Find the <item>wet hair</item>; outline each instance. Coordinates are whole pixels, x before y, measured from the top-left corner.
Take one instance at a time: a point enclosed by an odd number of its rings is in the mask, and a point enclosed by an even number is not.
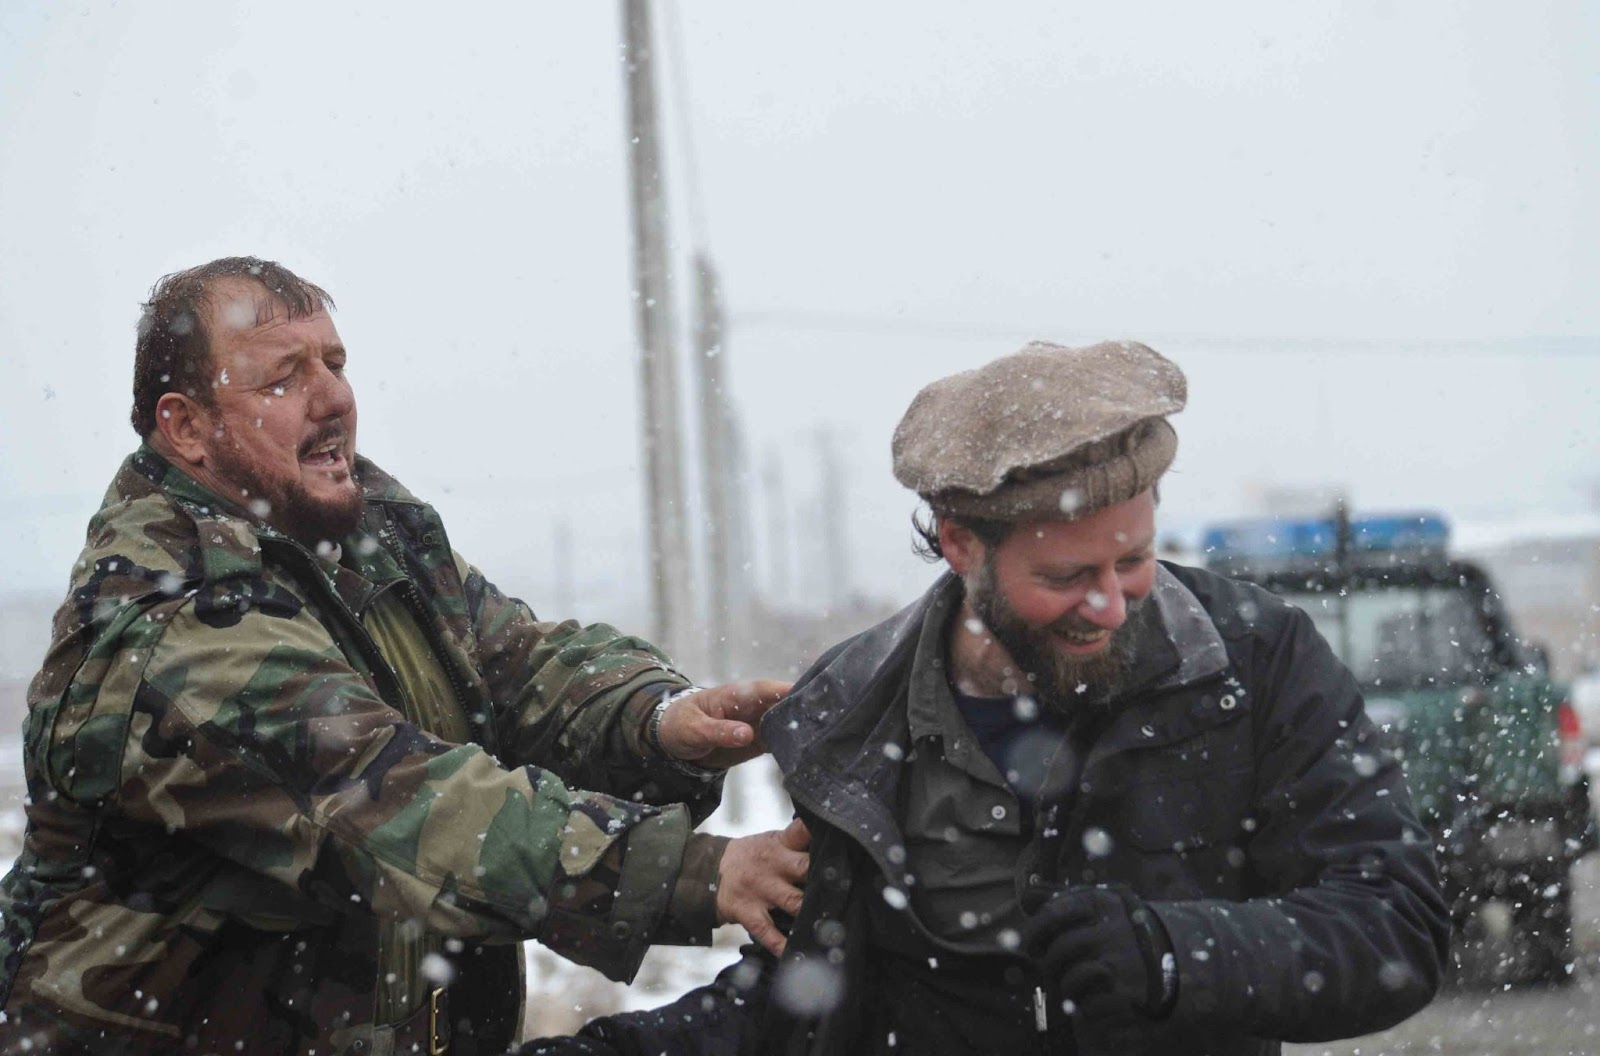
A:
[[[211,407],[213,403],[210,337],[205,328],[213,288],[223,280],[239,279],[256,284],[295,319],[335,307],[332,299],[323,289],[302,279],[276,262],[246,256],[221,258],[199,266],[164,276],[152,288],[147,302],[143,304],[136,337],[131,425],[142,438],[148,438],[156,427],[156,404],[167,392],[179,392]]]
[[[927,561],[939,561],[945,557],[938,536],[938,527],[941,520],[965,527],[973,533],[989,552],[995,550],[1016,526],[1014,522],[942,514],[930,509],[926,517],[921,516],[921,510],[912,513],[914,537],[912,544],[913,552]]]

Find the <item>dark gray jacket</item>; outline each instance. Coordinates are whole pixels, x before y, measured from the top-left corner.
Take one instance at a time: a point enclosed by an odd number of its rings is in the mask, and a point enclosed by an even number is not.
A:
[[[1076,777],[1078,794],[1042,792],[1039,832],[1019,873],[1027,884],[1124,882],[1150,901],[1172,937],[1180,969],[1177,1005],[1168,1019],[1149,1028],[1151,1052],[1276,1054],[1282,1041],[1313,1042],[1382,1030],[1425,1006],[1436,990],[1450,928],[1425,833],[1415,817],[1397,764],[1380,746],[1356,685],[1304,614],[1257,588],[1193,569],[1163,565],[1154,593],[1162,633],[1141,647],[1134,670]],[[908,743],[904,701],[916,638],[934,601],[961,587],[948,576],[912,607],[824,655],[762,726],[799,812],[813,831],[813,863],[806,898],[781,964],[753,950],[710,985],[663,1009],[595,1021],[567,1051],[646,1053],[1104,1052],[1083,1024],[1063,1016],[1054,997],[1034,1008],[1033,991],[1045,983],[1020,955],[967,956],[926,934],[890,888],[905,890],[903,842],[896,819],[897,779]]]

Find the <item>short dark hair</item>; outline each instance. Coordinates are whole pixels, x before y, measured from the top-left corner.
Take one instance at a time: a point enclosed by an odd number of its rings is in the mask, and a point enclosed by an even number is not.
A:
[[[920,516],[921,511],[914,511],[911,518],[915,537],[912,544],[913,552],[927,561],[943,560],[944,555],[938,534],[938,523],[945,520],[968,529],[991,551],[999,546],[1017,525],[1012,522],[963,516],[943,515],[930,509],[926,518]]]
[[[151,289],[149,300],[143,304],[137,332],[133,381],[132,426],[142,438],[148,438],[156,428],[156,405],[167,392],[180,392],[209,406],[212,402],[210,338],[205,328],[210,288],[220,280],[238,278],[257,284],[295,318],[334,308],[334,301],[323,289],[302,279],[278,263],[247,256],[223,258],[162,277]]]

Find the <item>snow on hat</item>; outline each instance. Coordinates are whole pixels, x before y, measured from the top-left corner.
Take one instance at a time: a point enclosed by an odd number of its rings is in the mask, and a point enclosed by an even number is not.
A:
[[[1147,346],[1136,342],[1105,342],[1077,349],[1036,340],[1019,351],[979,368],[934,381],[917,394],[895,431],[892,446],[895,478],[922,496],[938,514],[999,520],[1070,519],[1132,498],[1154,485],[1174,459],[1178,438],[1165,416],[1181,411],[1186,401],[1186,381],[1180,368]]]

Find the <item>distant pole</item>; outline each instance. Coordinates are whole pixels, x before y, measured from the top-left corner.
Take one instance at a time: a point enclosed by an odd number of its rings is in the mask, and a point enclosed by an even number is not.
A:
[[[718,678],[729,678],[729,634],[733,570],[731,566],[730,469],[729,411],[724,390],[723,314],[717,277],[708,255],[698,254],[695,260],[697,283],[697,308],[695,320],[695,360],[698,388],[702,453],[702,474],[706,497],[705,519],[708,574],[707,660],[711,674]]]
[[[650,21],[646,0],[622,0],[635,284],[636,317],[639,345],[651,590],[654,641],[675,653],[688,647],[693,618],[693,597],[683,475],[667,248],[667,205],[662,169]]]
[[[769,590],[775,606],[791,606],[794,602],[790,577],[791,559],[791,540],[787,513],[789,497],[786,490],[781,456],[776,448],[768,449],[763,472],[766,495]]]
[[[735,634],[748,622],[754,587],[752,525],[752,511],[756,504],[757,483],[750,469],[746,442],[740,422],[730,403],[728,407],[726,441],[728,492],[729,499],[728,536],[730,577],[728,607],[730,627]],[[737,663],[738,650],[730,650],[732,661]]]
[[[576,618],[574,556],[569,522],[565,516],[555,522],[553,535],[554,581],[553,599],[554,603],[553,611],[546,617],[560,620]]]
[[[817,432],[817,448],[819,464],[821,543],[824,548],[824,564],[828,586],[828,601],[834,611],[842,610],[853,592],[848,547],[846,492],[844,477],[833,436],[823,428]]]

